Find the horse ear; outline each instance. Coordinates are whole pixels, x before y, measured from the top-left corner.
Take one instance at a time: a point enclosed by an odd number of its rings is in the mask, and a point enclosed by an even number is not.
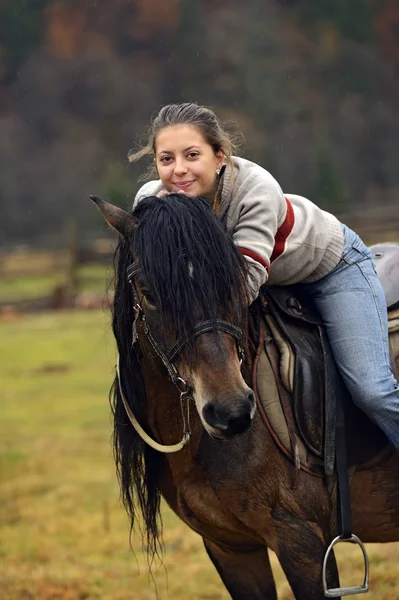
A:
[[[105,201],[99,197],[90,194],[90,199],[98,206],[106,221],[110,226],[112,228],[121,234],[125,238],[131,236],[137,224],[137,218],[120,208]]]

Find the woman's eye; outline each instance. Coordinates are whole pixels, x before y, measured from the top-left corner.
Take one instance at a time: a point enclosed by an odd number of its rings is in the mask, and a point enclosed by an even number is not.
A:
[[[191,158],[195,158],[199,156],[199,153],[197,152],[190,152],[188,156]]]
[[[171,161],[171,157],[167,156],[165,156],[161,158],[160,161],[164,163],[167,163]]]

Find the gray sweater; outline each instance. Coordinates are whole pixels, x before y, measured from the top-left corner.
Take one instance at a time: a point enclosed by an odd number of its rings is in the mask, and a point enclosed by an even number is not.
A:
[[[233,157],[234,174],[228,165],[224,175],[219,216],[224,223],[228,232],[248,262],[248,289],[251,302],[257,297],[260,287],[267,282],[274,285],[286,285],[301,282],[306,283],[316,281],[329,273],[340,261],[344,243],[344,237],[340,222],[332,215],[322,210],[306,198],[291,194],[283,194],[280,186],[270,173],[258,165],[242,158]],[[141,187],[134,200],[134,207],[141,198],[158,193],[163,187],[161,181],[149,181]]]

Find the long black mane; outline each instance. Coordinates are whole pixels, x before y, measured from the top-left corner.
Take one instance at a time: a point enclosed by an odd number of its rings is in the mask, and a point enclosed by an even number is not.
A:
[[[245,324],[247,300],[245,289],[246,278],[245,261],[224,229],[219,219],[213,214],[207,201],[201,198],[193,199],[180,194],[171,194],[163,198],[151,197],[142,200],[134,211],[138,224],[131,240],[121,238],[114,257],[115,280],[115,294],[113,308],[113,329],[120,357],[124,392],[133,411],[142,423],[146,423],[146,399],[137,346],[132,347],[133,305],[132,292],[125,272],[134,259],[140,266],[140,282],[149,290],[164,321],[172,324],[178,336],[188,340],[188,347],[193,347],[193,329],[200,320],[223,318],[238,325]],[[160,532],[160,495],[158,483],[161,455],[146,445],[136,433],[128,420],[115,379],[110,395],[114,416],[114,452],[122,498],[133,528],[138,507],[144,518],[145,541],[149,554],[153,557],[159,549]]]
[[[156,305],[165,321],[172,324],[178,336],[190,339],[195,326],[200,320],[222,318],[238,321],[243,318],[243,309],[246,305],[245,290],[245,262],[230,238],[225,232],[218,218],[213,214],[207,201],[201,198],[192,199],[180,194],[171,194],[163,198],[150,197],[140,202],[133,214],[140,220],[134,236],[134,257],[141,267],[141,279],[155,300]]]

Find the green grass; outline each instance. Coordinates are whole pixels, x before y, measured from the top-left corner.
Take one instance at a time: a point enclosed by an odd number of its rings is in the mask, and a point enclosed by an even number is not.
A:
[[[65,282],[65,269],[61,269],[60,272],[55,271],[41,274],[37,273],[22,275],[18,273],[14,274],[8,274],[0,278],[0,302],[8,302],[12,303],[21,300],[28,300],[48,295],[52,293],[56,286]],[[78,286],[80,292],[96,292],[103,295],[110,272],[110,267],[105,265],[86,265],[78,268]]]
[[[0,452],[0,596],[2,600],[155,600],[154,587],[148,578],[139,535],[133,538],[134,557],[129,547],[129,529],[127,519],[119,501],[119,492],[114,469],[110,440],[112,426],[107,394],[112,377],[115,354],[109,328],[109,317],[100,311],[53,313],[21,317],[9,322],[0,320],[0,386],[1,391]],[[161,566],[156,573],[159,600],[225,600],[229,598],[202,546],[201,540],[164,507],[165,571]],[[399,598],[398,545],[370,545],[372,591],[367,600],[394,600]],[[350,583],[361,580],[361,560],[352,547],[343,549],[342,573],[351,576]],[[273,556],[280,600],[293,600],[286,582]]]

